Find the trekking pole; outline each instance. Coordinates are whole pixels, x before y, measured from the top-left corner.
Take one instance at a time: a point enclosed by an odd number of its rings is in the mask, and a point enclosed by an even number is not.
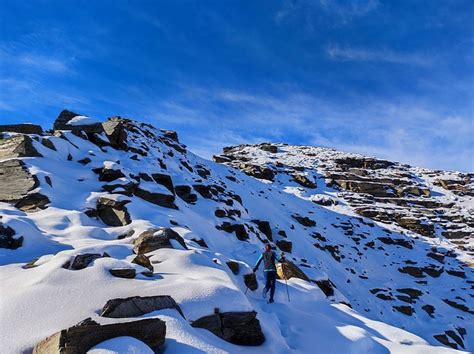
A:
[[[287,282],[286,275],[284,279],[285,279],[286,290],[287,292],[288,302],[290,302],[290,298],[289,293]]]

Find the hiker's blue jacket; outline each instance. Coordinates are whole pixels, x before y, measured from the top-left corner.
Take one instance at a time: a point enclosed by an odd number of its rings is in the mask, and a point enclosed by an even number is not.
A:
[[[259,257],[254,268],[254,273],[258,268],[263,259],[264,265],[264,270],[265,272],[272,271],[276,271],[276,267],[275,263],[276,261],[283,262],[285,261],[284,258],[280,258],[272,251],[268,252],[263,252]]]

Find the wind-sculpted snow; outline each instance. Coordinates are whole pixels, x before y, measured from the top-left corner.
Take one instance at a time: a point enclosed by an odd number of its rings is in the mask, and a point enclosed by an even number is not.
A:
[[[465,237],[462,245],[442,236],[442,231],[437,225],[431,238],[406,229],[399,222],[387,223],[358,214],[348,194],[340,195],[341,185],[326,186],[322,166],[315,167],[315,158],[327,164],[325,172],[333,169],[322,157],[347,158],[351,155],[328,150],[314,150],[312,157],[299,149],[281,145],[264,148],[249,145],[239,152],[229,151],[219,160],[243,170],[205,160],[189,152],[173,132],[158,130],[149,125],[116,117],[99,126],[94,120],[93,129],[76,125],[50,135],[29,134],[35,153],[6,157],[1,161],[21,160],[38,183],[16,201],[0,202],[1,225],[14,230],[15,235],[2,238],[8,246],[23,236],[21,247],[0,248],[1,347],[4,353],[18,353],[31,350],[38,342],[89,317],[101,325],[121,321],[100,316],[102,307],[111,299],[168,295],[178,304],[184,316],[174,309],[157,310],[136,318],[158,318],[166,322],[165,352],[332,353],[362,352],[367,353],[436,353],[474,350],[473,332],[472,260]],[[250,273],[263,246],[267,242],[291,251],[285,255],[310,281],[293,277],[287,281],[289,303],[284,280],[278,280],[275,304],[267,304],[261,295],[264,274],[258,273],[259,289],[246,291],[244,275]],[[250,347],[229,343],[205,329],[191,326],[192,322],[215,313],[217,308],[219,313],[256,311],[265,340],[262,345]],[[436,187],[430,171],[410,169],[406,172],[416,174],[418,190],[410,192],[423,193],[424,187],[449,199],[455,187]],[[146,352],[147,347],[133,337],[118,337],[96,346],[93,352],[129,347]],[[473,200],[465,194],[454,201],[467,211]],[[226,265],[230,260],[239,264],[234,272]],[[22,133],[3,134],[4,141]],[[136,259],[140,249],[145,250],[145,258]],[[112,274],[128,274],[133,278],[116,277]],[[374,201],[373,208],[382,207],[381,201]],[[382,163],[376,171],[391,168]],[[153,273],[147,266],[147,257],[153,268]],[[471,224],[462,230],[472,230]],[[259,179],[246,174],[257,174]]]

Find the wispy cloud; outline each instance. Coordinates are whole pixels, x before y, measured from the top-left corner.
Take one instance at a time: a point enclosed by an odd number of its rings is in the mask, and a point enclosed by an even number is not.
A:
[[[396,64],[407,64],[423,66],[430,65],[432,62],[432,58],[414,53],[402,53],[387,49],[377,49],[357,48],[346,46],[341,46],[337,44],[332,44],[325,47],[324,51],[327,57],[334,60],[343,61],[377,62],[384,62]]]
[[[11,72],[15,72],[19,70],[28,70],[28,73],[32,74],[36,72],[43,73],[63,74],[67,72],[72,72],[72,70],[69,66],[67,61],[63,58],[45,55],[33,52],[19,52],[4,45],[5,46],[0,47],[0,60],[5,69]]]

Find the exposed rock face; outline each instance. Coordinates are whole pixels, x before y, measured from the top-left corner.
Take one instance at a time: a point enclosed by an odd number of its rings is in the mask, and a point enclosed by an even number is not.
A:
[[[170,240],[175,240],[180,243],[183,248],[188,249],[182,237],[178,233],[173,230],[169,228],[158,228],[145,231],[133,241],[134,249],[135,254],[144,254],[158,249],[165,248],[173,248]]]
[[[131,223],[131,219],[127,209],[125,205],[131,201],[127,200],[117,201],[109,198],[102,197],[98,199],[97,208],[98,217],[106,224],[110,226],[122,226],[127,225]]]
[[[99,174],[99,181],[106,182],[110,182],[120,178],[125,177],[121,170],[117,169],[106,168],[103,168],[99,169],[93,170]]]
[[[27,195],[29,192],[38,187],[39,183],[35,176],[31,175],[24,163],[19,160],[0,161],[0,201],[5,202],[17,202]]]
[[[9,138],[2,138],[0,135],[0,160],[13,158],[24,157],[41,157],[41,155],[36,149],[33,145],[32,139],[27,135],[17,134],[19,135],[14,135]]]
[[[262,332],[259,321],[256,317],[256,312],[226,312],[224,313],[218,313],[208,316],[203,317],[197,320],[192,322],[192,326],[194,327],[207,329],[217,336],[229,342],[237,345],[256,346],[263,344],[265,338]]]
[[[293,180],[302,186],[308,188],[313,189],[317,187],[317,185],[311,180],[307,177],[303,175],[299,174],[294,174],[293,176]]]
[[[138,254],[132,261],[132,263],[134,263],[146,268],[150,271],[153,272],[154,270],[154,268],[150,261],[150,259],[144,254]]]
[[[274,177],[274,172],[270,169],[266,167],[261,167],[261,166],[244,163],[242,163],[239,167],[242,171],[248,175],[259,179],[263,179],[271,181],[273,181]]]
[[[73,354],[86,353],[87,351],[100,343],[113,338],[125,336],[133,337],[143,342],[156,352],[160,350],[165,341],[166,329],[165,322],[156,318],[127,322],[101,325],[89,318],[74,326],[56,333],[37,344],[33,350],[33,354]]]
[[[126,298],[113,299],[106,302],[102,310],[100,315],[104,317],[117,318],[123,318],[138,317],[151,312],[168,308],[173,309],[180,313],[183,318],[185,317],[180,307],[171,296],[165,295],[160,295],[156,296],[152,296],[142,297],[138,296]]]
[[[26,134],[35,134],[39,135],[43,134],[43,130],[42,130],[41,126],[33,124],[24,123],[24,124],[2,125],[0,125],[0,132],[12,132]]]
[[[242,241],[248,240],[249,236],[247,231],[244,225],[242,224],[232,224],[228,222],[224,222],[223,224],[219,226],[219,225],[215,227],[226,232],[230,233],[234,232],[237,238]]]
[[[258,229],[266,236],[268,240],[273,241],[273,239],[271,227],[269,222],[268,221],[260,220],[251,220],[256,224],[257,224]]]
[[[0,224],[0,248],[12,249],[13,250],[18,248],[22,246],[23,240],[23,236],[21,236],[16,238],[12,237],[16,234],[15,230],[8,226],[6,226],[1,223]]]
[[[333,296],[334,294],[335,285],[334,285],[330,279],[322,279],[324,280],[320,280],[314,281],[327,297]]]
[[[295,214],[291,216],[302,225],[306,227],[312,227],[316,226],[316,222],[308,217]]]

